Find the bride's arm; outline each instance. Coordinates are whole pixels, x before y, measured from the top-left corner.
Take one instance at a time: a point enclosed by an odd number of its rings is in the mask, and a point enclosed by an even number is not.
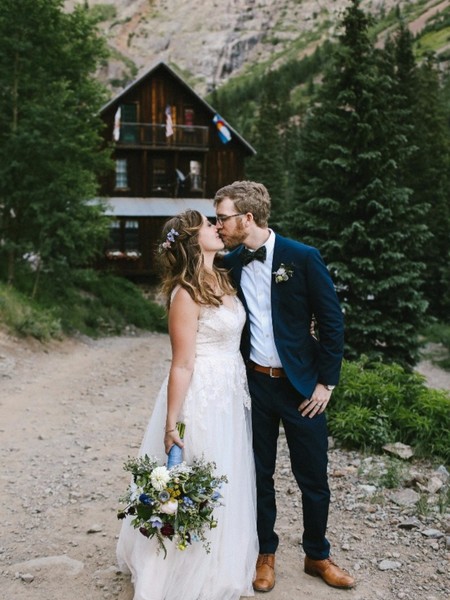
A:
[[[167,454],[174,444],[184,447],[176,429],[176,425],[191,379],[194,366],[195,354],[195,347],[200,307],[194,302],[185,289],[181,288],[176,293],[172,300],[169,312],[169,333],[172,350],[172,360],[169,374],[167,398],[167,411],[164,442]]]

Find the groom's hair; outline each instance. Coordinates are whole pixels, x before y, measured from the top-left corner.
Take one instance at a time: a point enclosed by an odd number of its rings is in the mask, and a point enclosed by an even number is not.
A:
[[[263,184],[257,182],[244,180],[242,181],[236,181],[229,185],[223,187],[218,190],[215,195],[214,202],[215,207],[226,198],[232,200],[237,211],[241,213],[252,213],[256,225],[263,227],[267,226],[270,214],[271,202],[270,196],[268,190]]]

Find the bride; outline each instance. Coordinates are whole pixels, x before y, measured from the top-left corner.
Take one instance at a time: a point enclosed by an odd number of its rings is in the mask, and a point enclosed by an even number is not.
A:
[[[251,439],[250,400],[244,364],[239,350],[241,333],[245,320],[245,311],[228,279],[226,272],[213,265],[216,253],[224,247],[215,226],[197,211],[187,210],[167,222],[163,230],[163,240],[158,249],[163,278],[162,290],[167,300],[169,331],[172,353],[170,370],[157,398],[139,453],[155,457],[163,464],[171,447],[175,444],[183,448],[184,459],[189,465],[195,457],[216,462],[218,475],[226,475],[228,482],[221,490],[224,505],[215,510],[214,517],[219,524],[207,534],[211,550],[208,554],[201,543],[194,542],[184,551],[177,550],[175,543],[167,542],[167,559],[159,552],[156,538],[148,539],[130,524],[130,516],[123,522],[116,550],[120,569],[131,574],[135,592],[133,600],[238,600],[242,596],[254,596],[252,584],[258,551],[256,524],[255,476]],[[176,426],[177,421],[184,422],[186,429],[184,440],[180,439]]]

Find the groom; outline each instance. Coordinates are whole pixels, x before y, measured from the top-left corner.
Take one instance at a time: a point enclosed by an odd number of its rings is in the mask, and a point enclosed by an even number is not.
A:
[[[224,266],[230,270],[247,313],[247,323],[243,333],[241,348],[246,363],[252,403],[253,436],[257,489],[257,524],[260,549],[253,586],[256,591],[267,592],[275,586],[275,554],[278,544],[278,537],[274,530],[276,518],[274,476],[280,420],[283,424],[290,453],[292,470],[302,494],[304,569],[307,574],[321,577],[328,585],[339,588],[351,588],[356,584],[353,578],[330,559],[330,545],[325,536],[326,532],[330,494],[327,478],[327,459],[328,439],[325,412],[333,390],[339,379],[343,350],[344,332],[342,312],[328,271],[317,249],[275,234],[268,226],[270,211],[270,197],[264,185],[250,181],[237,181],[218,190],[215,197],[216,226],[226,247],[234,250],[224,257]],[[310,327],[313,316],[318,326],[318,340],[311,334]]]

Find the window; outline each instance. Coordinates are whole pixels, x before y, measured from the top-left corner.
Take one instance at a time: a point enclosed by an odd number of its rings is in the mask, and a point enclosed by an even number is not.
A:
[[[139,242],[139,222],[136,220],[126,220],[124,224],[124,248],[125,252],[132,251],[138,252]]]
[[[198,161],[191,160],[189,164],[190,164],[189,174],[190,184],[190,190],[193,192],[202,192],[202,181],[201,168],[202,166],[200,162]]]
[[[109,251],[118,251],[120,252],[122,244],[121,239],[121,225],[120,220],[116,219],[110,222],[110,230]]]
[[[116,173],[115,171],[116,176],[115,187],[117,189],[128,189],[128,170],[127,159],[116,159]]]
[[[121,130],[120,141],[129,143],[138,142],[138,129],[137,118],[138,120],[137,111],[137,104],[122,104],[121,107],[121,123],[122,121]]]
[[[185,108],[184,113],[184,124],[188,127],[192,127],[194,124],[194,110],[190,108]]]
[[[163,158],[154,158],[151,163],[152,193],[161,194],[166,194],[170,192],[170,183],[168,175],[167,161]]]
[[[141,256],[139,249],[139,221],[134,219],[113,219],[110,224],[110,237],[108,246],[106,250],[106,257],[111,260],[124,260],[133,261],[138,260]]]

